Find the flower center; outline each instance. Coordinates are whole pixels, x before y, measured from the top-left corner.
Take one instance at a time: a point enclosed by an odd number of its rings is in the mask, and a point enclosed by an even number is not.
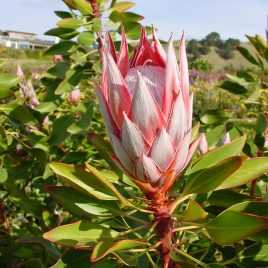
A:
[[[144,65],[146,66],[138,66],[134,68],[131,68],[127,73],[124,79],[131,95],[132,97],[133,95],[137,85],[138,77],[138,72],[140,73],[148,88],[152,95],[155,99],[159,106],[162,107],[162,101],[164,90],[165,76],[165,72],[164,68],[157,66],[148,66]]]

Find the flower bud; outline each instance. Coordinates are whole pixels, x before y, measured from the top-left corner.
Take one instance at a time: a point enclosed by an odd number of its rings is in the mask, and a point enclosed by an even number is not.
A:
[[[71,103],[75,106],[79,103],[81,92],[80,94],[80,89],[78,88],[75,89],[71,91],[73,92],[70,93],[70,97]]]
[[[200,155],[204,154],[208,152],[208,145],[205,134],[201,134],[200,139],[198,150],[198,154]]]
[[[62,55],[54,55],[54,63],[61,62],[63,61],[63,59]]]

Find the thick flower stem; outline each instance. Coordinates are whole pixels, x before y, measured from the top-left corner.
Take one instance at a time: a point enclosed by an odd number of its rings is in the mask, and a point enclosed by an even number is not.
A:
[[[161,259],[163,268],[178,268],[181,267],[177,265],[171,258],[170,253],[170,249],[173,245],[172,240],[172,236],[173,222],[168,212],[168,208],[164,205],[156,209],[154,214],[155,220],[158,223],[156,227],[156,230],[160,244],[159,248],[159,252]]]
[[[172,221],[170,217],[166,216],[156,216],[157,221],[158,219],[158,224],[156,228],[159,240],[161,243],[159,247],[159,251],[162,262],[162,264],[163,268],[171,267],[175,267],[171,264],[170,250],[169,248],[171,245],[172,241],[171,237],[172,233]]]

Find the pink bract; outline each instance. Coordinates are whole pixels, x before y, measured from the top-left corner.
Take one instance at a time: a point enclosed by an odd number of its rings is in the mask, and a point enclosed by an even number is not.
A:
[[[102,56],[102,86],[96,85],[97,93],[100,103],[102,113],[115,155],[113,159],[127,175],[141,183],[148,183],[154,187],[163,188],[168,183],[178,177],[189,162],[198,144],[199,138],[190,143],[192,120],[192,112],[193,96],[189,92],[189,79],[187,58],[185,48],[185,39],[183,34],[180,44],[179,58],[180,62],[178,66],[173,45],[172,38],[170,38],[166,54],[153,30],[153,42],[149,42],[146,36],[145,28],[142,28],[140,41],[134,52],[132,59],[129,59],[128,47],[124,30],[122,30],[122,39],[120,51],[117,56],[114,45],[109,34],[107,45],[103,41]]]

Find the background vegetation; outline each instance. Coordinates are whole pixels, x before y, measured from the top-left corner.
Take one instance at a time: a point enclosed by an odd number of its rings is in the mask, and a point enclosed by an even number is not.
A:
[[[97,43],[99,31],[109,28],[113,38],[121,33],[121,24],[124,24],[128,40],[136,45],[140,35],[142,16],[128,10],[135,4],[130,2],[104,1],[64,0],[71,11],[56,11],[59,21],[54,29],[49,30],[46,34],[59,37],[63,40],[43,53],[0,48],[0,79],[0,267],[55,267],[158,267],[160,262],[156,251],[157,242],[151,222],[153,216],[147,213],[143,195],[136,185],[120,171],[110,158],[112,152],[99,110],[92,81],[100,79],[100,61]],[[242,170],[242,180],[236,184],[237,178],[230,180],[224,186],[219,182],[212,190],[210,181],[205,189],[192,193],[191,199],[183,201],[174,212],[174,218],[178,222],[176,235],[178,250],[173,252],[172,258],[185,267],[267,267],[268,260],[267,203],[267,173],[268,168],[267,127],[267,65],[268,57],[267,42],[259,36],[249,37],[249,43],[240,43],[236,40],[230,39],[223,41],[217,33],[211,33],[201,41],[189,40],[188,45],[190,64],[191,91],[195,92],[194,107],[193,137],[201,133],[206,135],[209,152],[200,157],[196,154],[190,166],[172,188],[171,194],[174,199],[179,198],[189,183],[189,177],[203,160],[204,172],[210,172],[208,168],[220,164],[227,157],[234,157],[234,161],[230,161],[225,165],[241,161],[248,161]],[[78,87],[81,93],[78,104],[71,101],[71,92]],[[25,76],[15,74],[15,68],[19,62]],[[230,134],[231,142],[223,146],[223,136]],[[32,97],[37,97],[39,104],[31,104]],[[63,57],[58,61],[53,61],[54,56],[59,54]],[[130,44],[129,49],[132,54],[134,45]],[[152,28],[146,27],[149,37]],[[222,167],[214,169],[216,175]],[[117,51],[121,42],[116,42]],[[202,180],[211,177],[205,174]],[[213,222],[217,231],[213,232]],[[107,18],[105,23],[101,16]],[[234,232],[230,232],[229,225]]]

